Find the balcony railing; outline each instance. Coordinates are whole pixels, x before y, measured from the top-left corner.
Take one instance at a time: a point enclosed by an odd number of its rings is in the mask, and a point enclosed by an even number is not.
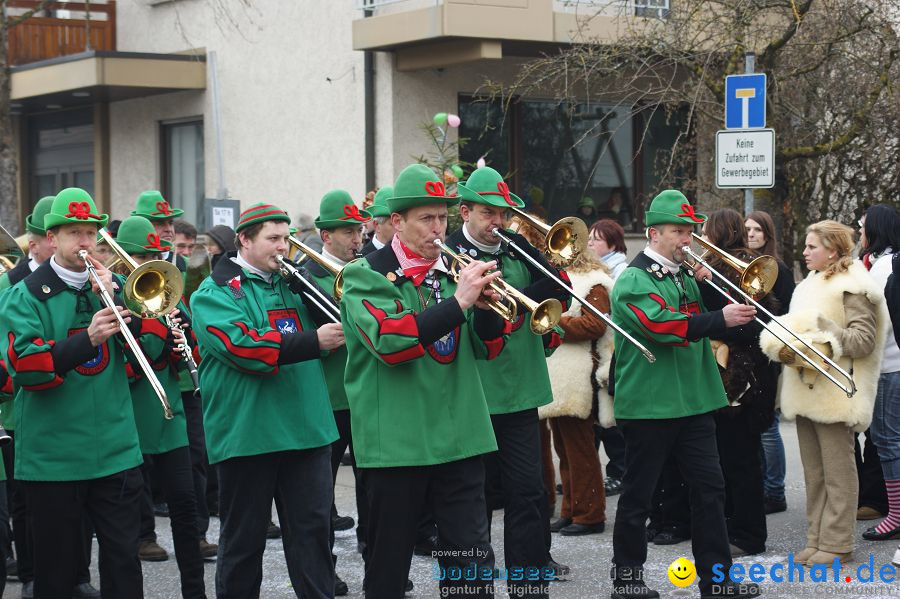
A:
[[[9,65],[13,66],[93,50],[112,51],[116,49],[116,8],[113,0],[104,3],[52,2],[30,18],[9,29],[8,40]],[[7,5],[11,18],[37,8],[41,3],[35,0],[8,0]]]
[[[629,15],[641,17],[664,18],[668,16],[670,0],[553,0],[554,11],[568,13],[600,14],[610,16]],[[441,5],[443,0],[353,0],[358,10],[368,13],[367,16],[376,16],[412,10],[429,6]]]

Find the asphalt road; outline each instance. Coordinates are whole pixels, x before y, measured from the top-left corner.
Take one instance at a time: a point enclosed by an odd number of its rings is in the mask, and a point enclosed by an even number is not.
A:
[[[869,542],[858,537],[854,563],[842,569],[836,583],[831,568],[827,572],[828,582],[812,582],[807,568],[803,582],[763,582],[764,597],[790,598],[806,596],[887,597],[900,596],[900,582],[883,582],[878,579],[878,570],[891,561],[897,542]],[[611,527],[615,517],[617,498],[612,496],[607,503],[608,530],[602,534],[579,537],[562,537],[554,534],[552,552],[557,561],[571,566],[571,574],[566,581],[554,582],[550,588],[553,599],[584,599],[609,596],[610,584],[607,578],[612,552]],[[805,545],[805,493],[794,424],[781,422],[788,460],[787,493],[788,511],[768,516],[768,549],[764,554],[737,559],[748,570],[753,563],[762,564],[767,574],[773,564],[787,563],[789,553],[801,550]],[[664,597],[700,597],[696,585],[682,589],[675,588],[665,573],[670,563],[681,556],[691,559],[691,548],[689,541],[668,547],[650,545],[646,581]],[[269,540],[264,557],[264,577],[261,597],[276,599],[295,597],[287,574],[280,540]],[[147,599],[173,599],[180,597],[177,569],[173,555],[168,562],[144,563],[144,587]],[[337,533],[336,550],[338,557],[337,572],[350,586],[350,597],[361,598],[362,560],[356,552],[356,534],[352,530]],[[408,595],[411,599],[438,597],[437,584],[433,579],[435,560],[414,556],[410,575],[416,589]],[[348,467],[341,467],[336,492],[339,514],[356,516],[352,473]],[[492,534],[498,567],[502,567],[502,512],[494,514]],[[156,518],[160,544],[171,552],[172,544],[168,519]],[[869,562],[870,557],[875,566],[875,581],[860,583],[859,575],[867,576],[867,569],[857,572],[860,564]],[[214,596],[215,561],[206,564],[207,591],[210,597]],[[7,586],[3,598],[19,598],[21,585],[12,581]],[[209,540],[215,540],[218,533],[218,519],[212,518]],[[98,579],[95,542],[92,574],[95,584]],[[858,534],[873,522],[858,522]],[[499,591],[496,597],[507,597],[506,591]]]

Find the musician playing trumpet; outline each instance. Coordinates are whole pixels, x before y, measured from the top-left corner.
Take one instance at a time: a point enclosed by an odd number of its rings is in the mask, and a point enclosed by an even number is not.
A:
[[[141,469],[147,491],[141,499],[141,543],[156,542],[155,524],[149,482],[150,466],[159,478],[169,511],[176,558],[180,574],[182,596],[186,598],[205,598],[204,569],[199,547],[200,538],[197,521],[197,507],[191,471],[191,460],[188,446],[187,425],[179,384],[178,369],[183,362],[179,347],[187,342],[182,332],[167,328],[166,317],[142,319],[138,341],[165,390],[173,412],[173,420],[165,419],[155,392],[140,369],[128,368],[130,388],[144,463]],[[116,243],[140,265],[157,258],[164,252],[171,250],[171,243],[160,238],[150,221],[142,216],[132,216],[122,222],[117,233]],[[169,316],[183,322],[187,317],[184,305],[179,302],[179,308]]]
[[[105,597],[142,597],[142,570],[138,558],[139,502],[143,486],[140,472],[141,452],[126,376],[124,347],[117,335],[120,326],[112,309],[118,309],[136,333],[140,321],[128,317],[124,306],[104,307],[96,294],[100,287],[91,280],[81,253],[94,250],[98,229],[107,223],[108,215],[99,213],[91,196],[80,188],[67,188],[57,194],[43,223],[55,254],[26,278],[4,294],[0,303],[0,318],[10,328],[0,342],[11,376],[19,391],[15,405],[17,428],[16,478],[24,485],[33,519],[34,594],[38,597],[69,599],[77,581],[79,553],[83,551],[82,515],[89,514],[100,544],[100,581]],[[87,256],[107,291],[113,294],[113,275],[97,261]]]
[[[403,598],[420,514],[429,508],[437,524],[440,552],[436,557],[441,568],[464,568],[472,564],[479,569],[478,580],[440,580],[442,596],[490,595],[493,582],[480,574],[494,565],[483,494],[484,474],[481,455],[497,449],[476,360],[497,358],[504,346],[503,321],[482,302],[484,288],[498,277],[496,262],[474,262],[461,268],[457,282],[435,241],[442,241],[446,232],[448,208],[459,200],[447,194],[443,183],[428,166],[417,164],[406,167],[397,178],[387,203],[396,233],[390,244],[345,267],[341,316],[347,335],[348,356],[345,383],[350,409],[356,461],[367,486],[369,500],[368,559],[365,587],[366,597]]]
[[[278,257],[287,256],[290,218],[282,209],[270,204],[255,204],[242,212],[236,230],[238,251],[225,254],[191,298],[194,326],[203,359],[199,368],[209,462],[218,468],[221,518],[216,584],[217,597],[258,597],[262,578],[262,559],[273,498],[277,509],[288,570],[295,593],[305,599],[320,599],[334,596],[334,569],[329,546],[330,514],[333,493],[330,444],[338,438],[320,358],[343,345],[344,337],[340,324],[328,323],[317,328],[301,296],[294,293],[280,275]]]

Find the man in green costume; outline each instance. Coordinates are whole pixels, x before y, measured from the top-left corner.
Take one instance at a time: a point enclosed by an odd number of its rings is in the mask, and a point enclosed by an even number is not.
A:
[[[239,251],[226,253],[192,297],[193,325],[201,348],[200,383],[203,392],[204,422],[210,463],[218,465],[221,523],[215,592],[221,597],[253,597],[259,594],[262,577],[262,560],[273,497],[278,511],[287,565],[294,592],[306,599],[317,599],[334,596],[334,567],[329,549],[330,511],[334,491],[330,468],[331,444],[338,437],[320,359],[324,353],[342,347],[344,338],[340,324],[330,323],[316,328],[307,308],[280,275],[277,257],[287,255],[290,217],[281,209],[270,204],[257,204],[242,212],[237,228]]]
[[[490,362],[477,362],[499,450],[485,458],[489,483],[488,508],[504,508],[504,547],[506,568],[541,568],[548,564],[549,517],[540,456],[540,435],[537,408],[553,401],[545,355],[559,345],[559,337],[555,332],[535,336],[528,324],[530,313],[520,306],[517,320],[510,325],[509,339],[502,355]],[[447,242],[454,250],[479,260],[496,261],[505,281],[538,303],[552,297],[565,302],[569,294],[514,251],[506,251],[492,229],[502,230],[510,207],[523,208],[525,203],[511,192],[500,174],[489,166],[474,170],[467,181],[458,185],[461,200],[460,214],[464,222],[462,228],[448,237]],[[546,597],[549,591],[549,580],[509,582],[517,596]],[[524,237],[507,231],[507,235],[549,271],[562,277]],[[603,531],[601,524],[589,526],[573,524],[579,535]]]
[[[174,221],[182,216],[184,211],[178,208],[172,208],[159,191],[155,190],[149,190],[141,193],[136,203],[135,209],[130,212],[131,216],[142,216],[151,222],[160,239],[175,244],[176,233]],[[187,270],[187,265],[186,259],[171,249],[161,253],[160,258],[168,261],[176,265],[183,274]]]
[[[186,418],[179,386],[178,367],[185,363],[175,343],[185,343],[185,337],[175,338],[164,317],[143,319],[137,340],[165,391],[173,413],[173,420],[165,420],[159,399],[149,381],[140,369],[128,368],[130,389],[144,464],[145,489],[141,513],[141,543],[156,542],[155,521],[149,482],[150,465],[159,478],[168,508],[177,563],[180,572],[182,597],[205,598],[204,568],[200,552],[200,536],[197,525],[197,509],[188,443]],[[139,264],[156,259],[159,254],[172,249],[171,243],[161,240],[150,222],[142,216],[132,216],[123,221],[118,230],[116,240],[119,246]],[[173,317],[186,320],[185,307],[180,303],[181,314]]]
[[[503,322],[481,302],[485,286],[499,275],[486,273],[497,264],[476,262],[461,269],[456,282],[434,241],[445,238],[448,206],[456,203],[430,168],[419,164],[406,167],[399,175],[388,203],[396,233],[390,244],[345,267],[341,316],[347,335],[348,357],[345,384],[351,415],[355,456],[369,496],[368,560],[365,587],[366,597],[403,597],[421,512],[429,508],[437,523],[442,552],[437,559],[442,569],[471,567],[479,569],[477,580],[440,580],[442,597],[465,593],[487,595],[491,582],[481,576],[494,565],[483,496],[484,474],[481,455],[497,450],[476,359],[494,359],[504,347]]]
[[[367,211],[358,209],[349,193],[342,190],[331,190],[321,198],[319,215],[314,222],[323,241],[322,255],[334,265],[342,267],[357,257],[362,245],[362,226],[371,220],[371,216]],[[346,347],[340,347],[323,359],[323,368],[339,437],[332,445],[331,467],[333,480],[335,480],[341,459],[349,447],[354,476],[356,471],[351,434],[349,405],[344,387],[344,379],[347,356]],[[310,259],[305,265],[313,280],[330,296],[336,276]],[[366,505],[362,487],[358,481],[356,486],[358,522],[357,534],[358,542],[365,542]],[[336,575],[335,595],[345,595],[348,591],[347,585]],[[336,525],[339,518],[336,509],[332,507],[333,528],[338,529]],[[349,521],[349,528],[354,525],[351,517],[340,517]],[[332,531],[331,545],[333,550],[334,536]]]
[[[647,348],[656,356],[656,362],[650,365],[639,350],[618,333],[615,339],[615,416],[626,442],[626,469],[614,527],[613,599],[646,599],[660,596],[643,582],[643,566],[647,555],[646,522],[654,489],[668,457],[673,455],[690,488],[693,552],[702,597],[748,597],[760,594],[757,584],[712,583],[712,566],[719,563],[726,572],[732,563],[724,513],[724,483],[717,451],[714,411],[728,405],[708,337],[722,334],[726,328],[744,325],[754,318],[755,308],[742,304],[730,304],[720,311],[706,312],[693,271],[682,264],[685,257],[682,248],[690,244],[693,227],[706,221],[678,190],[665,190],[654,198],[646,213],[648,244],[617,280],[611,299],[613,320],[637,339],[646,340]],[[711,276],[706,270],[699,278]]]
[[[14,268],[0,275],[0,291],[11,287],[26,277],[53,254],[53,249],[47,237],[46,232],[43,227],[43,218],[50,209],[55,196],[47,196],[38,201],[32,213],[25,218],[29,249],[28,256],[18,262]]]
[[[98,213],[92,197],[82,189],[66,188],[56,196],[42,223],[55,250],[54,255],[0,298],[0,318],[10,326],[0,345],[18,392],[15,407],[17,430],[16,476],[25,487],[33,523],[34,594],[39,597],[70,597],[77,582],[79,555],[83,550],[82,515],[89,515],[100,542],[100,579],[104,594],[113,597],[142,597],[142,575],[137,553],[141,486],[141,455],[126,376],[124,351],[113,309],[102,306],[79,252],[94,249],[98,228],[106,224],[108,215]],[[113,292],[113,276],[97,261],[89,257],[108,291]],[[140,328],[137,318],[129,326]]]

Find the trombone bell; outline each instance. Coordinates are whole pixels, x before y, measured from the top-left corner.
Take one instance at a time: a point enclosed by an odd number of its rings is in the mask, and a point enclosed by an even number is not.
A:
[[[564,267],[570,265],[587,247],[589,233],[586,224],[580,219],[576,217],[566,217],[549,226],[523,211],[513,207],[512,210],[516,217],[541,233],[545,237],[544,251],[549,261],[556,267]]]
[[[764,255],[757,258],[748,263],[740,260],[710,242],[693,233],[692,238],[708,252],[714,254],[722,261],[740,274],[740,286],[742,290],[756,300],[768,294],[773,288],[778,276],[778,263],[773,257]]]

